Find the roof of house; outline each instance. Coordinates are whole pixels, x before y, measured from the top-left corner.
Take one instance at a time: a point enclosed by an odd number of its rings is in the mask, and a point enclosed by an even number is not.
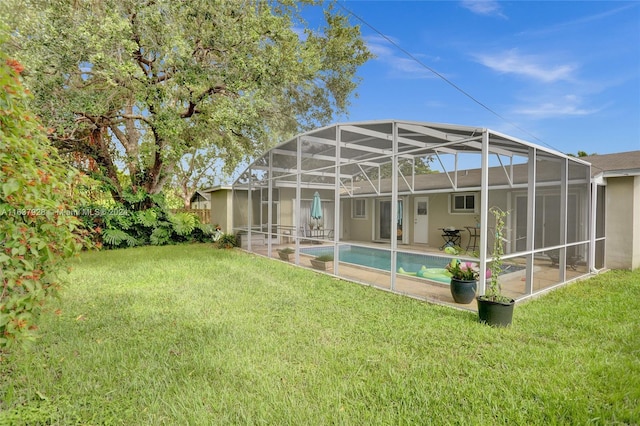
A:
[[[450,191],[455,189],[459,191],[470,190],[477,191],[481,185],[481,168],[458,170],[457,175],[453,172],[441,172],[415,175],[414,180],[413,191]],[[521,186],[526,187],[529,177],[527,164],[518,164],[513,166],[512,170],[508,167],[493,166],[488,169],[488,183],[492,188]],[[536,179],[538,183],[551,182],[557,182],[560,178],[560,169],[557,161],[541,161],[536,166]],[[362,180],[354,183],[352,193],[360,195],[366,194],[377,195],[374,188],[377,181]],[[587,183],[589,178],[586,169],[580,165],[578,169],[572,169],[569,177],[576,182],[581,181]],[[390,193],[392,189],[392,182],[390,178],[380,179],[379,193]],[[405,179],[398,179],[398,192],[403,193],[413,192]]]
[[[231,190],[234,188],[230,185],[223,184],[219,185],[218,185],[204,189],[201,190],[201,192],[205,193],[210,196],[210,193],[225,190]]]
[[[582,157],[581,159],[591,163],[591,178],[602,174],[608,176],[640,175],[640,151],[635,151]],[[506,170],[500,167],[490,167],[489,172],[489,184],[497,186],[512,184],[526,184],[528,177],[526,165],[516,165],[513,169],[513,175],[510,183]],[[452,189],[453,182],[453,173],[434,173],[434,174],[415,175],[415,190],[425,190]],[[468,170],[459,170],[457,178],[457,189],[480,187],[481,169],[470,169]],[[553,180],[559,178],[557,166],[554,162],[544,162],[538,165],[538,180]],[[357,182],[353,192],[359,194],[372,193],[372,186],[365,181]],[[386,193],[391,192],[391,179],[382,179],[379,191]],[[408,191],[407,183],[400,179],[398,183],[399,192]]]
[[[190,200],[191,202],[195,201],[198,197],[199,195],[202,199],[203,198],[208,201],[210,201],[210,193],[205,192],[198,190],[196,190],[193,195],[192,195]]]
[[[621,174],[640,175],[640,150],[636,151],[599,155],[594,155],[583,157],[584,160],[589,162],[592,166],[591,173],[592,177],[602,174]]]

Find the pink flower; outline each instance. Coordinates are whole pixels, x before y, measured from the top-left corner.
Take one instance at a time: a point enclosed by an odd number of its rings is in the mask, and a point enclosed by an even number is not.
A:
[[[445,268],[451,273],[454,278],[466,280],[477,280],[479,273],[479,267],[477,263],[473,262],[462,262],[457,259],[453,259]]]

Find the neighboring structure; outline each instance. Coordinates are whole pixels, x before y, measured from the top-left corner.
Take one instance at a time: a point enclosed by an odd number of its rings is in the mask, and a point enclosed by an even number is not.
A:
[[[594,155],[582,158],[591,163],[591,174],[593,183],[599,188],[599,197],[603,197],[605,201],[601,208],[596,211],[597,222],[596,231],[596,238],[602,239],[607,236],[603,243],[596,243],[596,247],[602,244],[606,245],[604,262],[607,268],[616,269],[633,269],[640,268],[640,150],[636,151],[602,155]]]
[[[211,223],[220,226],[224,232],[232,233],[233,221],[232,190],[232,186],[218,185],[202,191],[209,197],[211,205]]]
[[[190,199],[190,209],[211,209],[210,193],[205,191],[196,190]]]
[[[484,271],[491,260],[489,249],[493,242],[489,207],[496,206],[511,213],[508,218],[505,259],[524,268],[515,278],[514,297],[521,299],[590,273],[601,265],[596,263],[593,240],[589,231],[592,218],[590,167],[587,162],[483,128],[443,124],[399,121],[373,121],[333,125],[302,134],[271,150],[255,161],[233,185],[233,231],[246,235],[248,250],[274,257],[278,244],[294,245],[300,256],[310,252],[302,246],[309,242],[323,243],[338,258],[343,250],[379,251],[383,260],[388,259],[387,273],[368,279],[361,273],[358,280],[400,291],[404,258],[428,254],[443,266],[447,261],[438,251],[447,241],[445,229],[455,229],[462,247],[476,246],[476,259]],[[324,208],[321,223],[309,217],[311,201],[315,192],[319,193]],[[435,173],[415,175],[415,159],[431,157]],[[343,262],[334,262],[333,274],[345,277]],[[479,288],[484,293],[486,278],[481,273]],[[478,236],[473,242],[471,234],[477,231]]]

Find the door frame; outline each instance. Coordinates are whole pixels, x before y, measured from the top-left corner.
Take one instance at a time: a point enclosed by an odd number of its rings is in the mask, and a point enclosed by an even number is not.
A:
[[[413,243],[418,244],[429,244],[429,196],[415,196],[413,199]],[[418,203],[422,201],[426,202],[426,215],[418,215]],[[425,216],[425,223],[423,228],[422,224],[418,224],[418,216]]]
[[[407,202],[407,197],[398,197],[398,201],[402,202],[403,210],[402,218],[402,225],[396,225],[396,229],[395,233],[391,230],[389,230],[389,238],[381,238],[381,203],[390,203],[393,201],[388,197],[383,197],[381,198],[375,198],[373,209],[372,234],[372,241],[384,241],[386,242],[391,241],[392,233],[397,236],[397,232],[400,228],[398,227],[402,226],[402,235],[397,241],[402,244],[407,244],[406,222],[407,214],[406,208]]]

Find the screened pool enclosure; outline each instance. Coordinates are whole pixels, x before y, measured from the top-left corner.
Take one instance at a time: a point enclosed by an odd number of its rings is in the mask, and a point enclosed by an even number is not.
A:
[[[290,261],[304,267],[312,267],[311,260],[320,255],[334,255],[326,272],[350,280],[428,300],[453,303],[443,269],[452,257],[443,251],[448,244],[462,247],[460,258],[479,263],[481,271],[490,265],[495,232],[490,208],[497,207],[508,212],[504,237],[504,270],[499,279],[506,294],[520,300],[590,273],[594,265],[595,253],[591,237],[592,207],[589,163],[488,129],[456,125],[400,121],[373,121],[369,122],[337,124],[304,133],[270,150],[248,167],[233,185],[233,229],[245,250],[277,259],[282,248],[291,248]],[[486,289],[486,276],[482,273],[478,284],[481,295]]]

